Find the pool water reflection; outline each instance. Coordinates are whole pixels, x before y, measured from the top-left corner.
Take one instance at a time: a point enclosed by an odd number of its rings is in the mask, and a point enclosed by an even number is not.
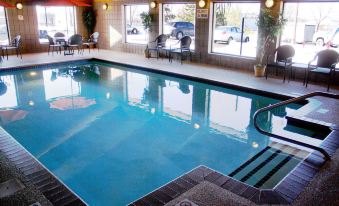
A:
[[[9,72],[0,74],[0,124],[51,171],[90,205],[121,205],[129,203],[197,166],[202,164],[226,174],[230,173],[269,144],[269,138],[258,133],[253,126],[252,116],[257,109],[278,101],[265,97],[157,74],[96,62],[92,62],[78,66],[72,65],[63,67]],[[281,130],[287,122],[281,117],[299,107],[294,104],[293,108],[283,108],[262,117],[268,130]]]

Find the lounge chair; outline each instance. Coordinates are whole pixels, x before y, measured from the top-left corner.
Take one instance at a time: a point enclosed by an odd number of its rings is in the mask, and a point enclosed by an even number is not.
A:
[[[51,48],[52,48],[52,55],[54,55],[54,53],[55,49],[58,54],[58,50],[59,51],[61,55],[61,49],[62,45],[61,44],[57,44],[51,36],[47,35],[48,41],[49,41],[48,56]]]
[[[9,45],[3,45],[2,47],[3,51],[5,51],[7,58],[8,61],[8,50],[15,50],[18,58],[19,54],[20,54],[22,60],[21,46],[22,44],[21,35],[17,35],[12,41]]]
[[[184,55],[188,53],[190,57],[191,62],[192,60],[192,56],[191,52],[190,47],[192,41],[191,37],[187,36],[184,36],[179,40],[177,44],[180,44],[180,47],[178,48],[173,48],[174,45],[171,45],[170,53],[169,58],[171,63],[172,62],[172,58],[171,58],[173,54],[177,54],[180,55],[181,63],[181,64],[183,63],[183,59]]]
[[[99,32],[95,32],[89,37],[88,41],[83,43],[83,45],[89,48],[89,52],[90,54],[90,49],[92,45],[98,49],[99,52],[98,37],[99,39]]]
[[[166,42],[168,38],[168,35],[162,34],[161,33],[155,40],[148,43],[147,46],[146,50],[148,53],[147,57],[150,58],[151,56],[151,52],[154,51],[155,51],[157,55],[157,59],[159,58],[159,54],[161,49],[165,47],[166,47]]]
[[[58,44],[65,45],[66,41],[66,35],[64,33],[58,32],[54,34],[54,38],[56,43]]]
[[[278,73],[278,69],[282,69],[284,73],[284,77],[283,82],[285,82],[286,76],[286,72],[290,71],[289,76],[289,81],[291,76],[292,58],[293,58],[295,54],[295,50],[292,46],[288,45],[282,45],[284,46],[279,46],[274,52],[273,54],[267,56],[267,65],[265,73],[266,80],[267,79],[269,70],[269,68],[273,67],[276,68],[276,74]],[[269,64],[269,60],[275,55],[276,55],[274,62],[270,63]]]
[[[326,49],[319,52],[315,55],[314,59],[309,62],[308,67],[306,79],[306,87],[307,87],[310,77],[311,74],[320,74],[327,75],[328,77],[328,82],[327,91],[329,91],[330,86],[331,82],[334,82],[335,78],[335,67],[339,60],[339,53],[334,50],[330,49]],[[311,64],[315,61],[317,61],[316,62],[315,66]]]
[[[83,37],[81,35],[77,34],[76,34],[72,36],[71,36],[68,41],[68,43],[66,49],[67,51],[68,49],[68,53],[65,53],[65,55],[72,55],[74,54],[74,50],[75,48],[78,49],[78,54],[81,53],[83,53],[82,47],[83,45]]]

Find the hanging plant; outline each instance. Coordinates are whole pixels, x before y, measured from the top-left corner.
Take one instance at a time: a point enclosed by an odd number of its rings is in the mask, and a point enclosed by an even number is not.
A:
[[[152,15],[148,12],[142,12],[140,15],[140,16],[142,20],[142,24],[145,30],[146,31],[151,32],[152,30]]]
[[[89,7],[87,7],[82,13],[83,21],[88,33],[88,35],[90,35],[95,32],[94,31],[96,25],[97,19],[96,21],[97,13],[93,6]]]

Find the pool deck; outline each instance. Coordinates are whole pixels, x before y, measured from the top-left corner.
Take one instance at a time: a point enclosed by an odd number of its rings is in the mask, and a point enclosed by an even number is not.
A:
[[[281,78],[270,77],[268,80],[254,77],[252,71],[238,70],[217,66],[185,62],[182,66],[179,61],[174,61],[170,64],[167,59],[160,59],[158,60],[154,58],[148,59],[141,55],[103,50],[98,51],[93,51],[89,54],[87,49],[83,55],[66,56],[54,54],[53,56],[46,53],[26,54],[20,59],[14,56],[10,56],[8,61],[4,60],[0,65],[0,70],[10,68],[44,64],[57,63],[78,60],[95,58],[103,60],[122,63],[140,67],[144,67],[163,72],[169,72],[182,75],[211,80],[217,82],[233,85],[239,85],[247,88],[294,97],[317,91],[326,91],[326,85],[316,85],[313,81],[307,89],[303,85],[301,81],[294,81],[283,83]],[[333,156],[333,160],[325,163],[316,175],[304,189],[302,193],[298,195],[292,205],[319,205],[326,201],[329,203],[337,201],[335,193],[338,193],[338,182],[337,177],[339,173],[338,164],[339,152],[334,149]],[[200,205],[254,205],[254,203],[242,198],[237,195],[218,186],[211,181],[206,181],[203,177],[202,181],[198,182],[180,195],[176,197],[166,205],[174,205],[184,199],[188,199]],[[300,115],[305,117],[314,122],[323,122],[329,124],[337,128],[339,111],[338,106],[338,100],[323,98],[313,98],[319,103],[306,113]],[[339,94],[339,87],[336,86],[329,91],[332,93]],[[212,179],[216,177],[212,175]],[[327,192],[320,190],[321,188]],[[256,202],[261,202],[260,199]]]

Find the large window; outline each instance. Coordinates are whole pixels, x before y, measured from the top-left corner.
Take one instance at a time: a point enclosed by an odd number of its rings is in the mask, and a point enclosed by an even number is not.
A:
[[[125,33],[126,39],[124,40],[128,43],[145,44],[149,43],[148,42],[148,35],[142,24],[141,14],[144,13],[148,13],[149,11],[149,6],[147,5],[126,5],[125,7],[124,5],[125,15]]]
[[[329,48],[336,49],[339,44],[339,3],[333,3],[335,2],[327,3],[314,2],[310,3],[284,3],[284,17],[288,20],[286,25],[285,25],[281,39],[281,44],[284,45],[288,44],[293,46],[296,51],[295,57],[293,59],[294,62],[303,63],[307,63],[312,60],[316,53],[321,50]]]
[[[8,33],[7,24],[6,15],[4,7],[1,7],[0,5],[0,44],[8,44],[9,40],[8,37]]]
[[[251,57],[255,57],[256,55],[257,40],[258,30],[256,23],[256,19],[259,14],[260,10],[260,3],[214,3],[213,31],[212,46],[212,52],[226,54],[246,56]]]
[[[167,42],[168,45],[173,45],[178,42],[180,38],[187,35],[191,37],[192,39],[191,49],[195,49],[195,22],[196,4],[185,4],[163,4],[162,19],[162,33],[171,36]]]
[[[48,42],[47,35],[49,35],[53,37],[55,33],[59,32],[64,33],[66,37],[69,37],[75,34],[75,14],[74,7],[49,6],[48,7],[38,6],[36,7],[38,20],[39,38],[40,42]]]

